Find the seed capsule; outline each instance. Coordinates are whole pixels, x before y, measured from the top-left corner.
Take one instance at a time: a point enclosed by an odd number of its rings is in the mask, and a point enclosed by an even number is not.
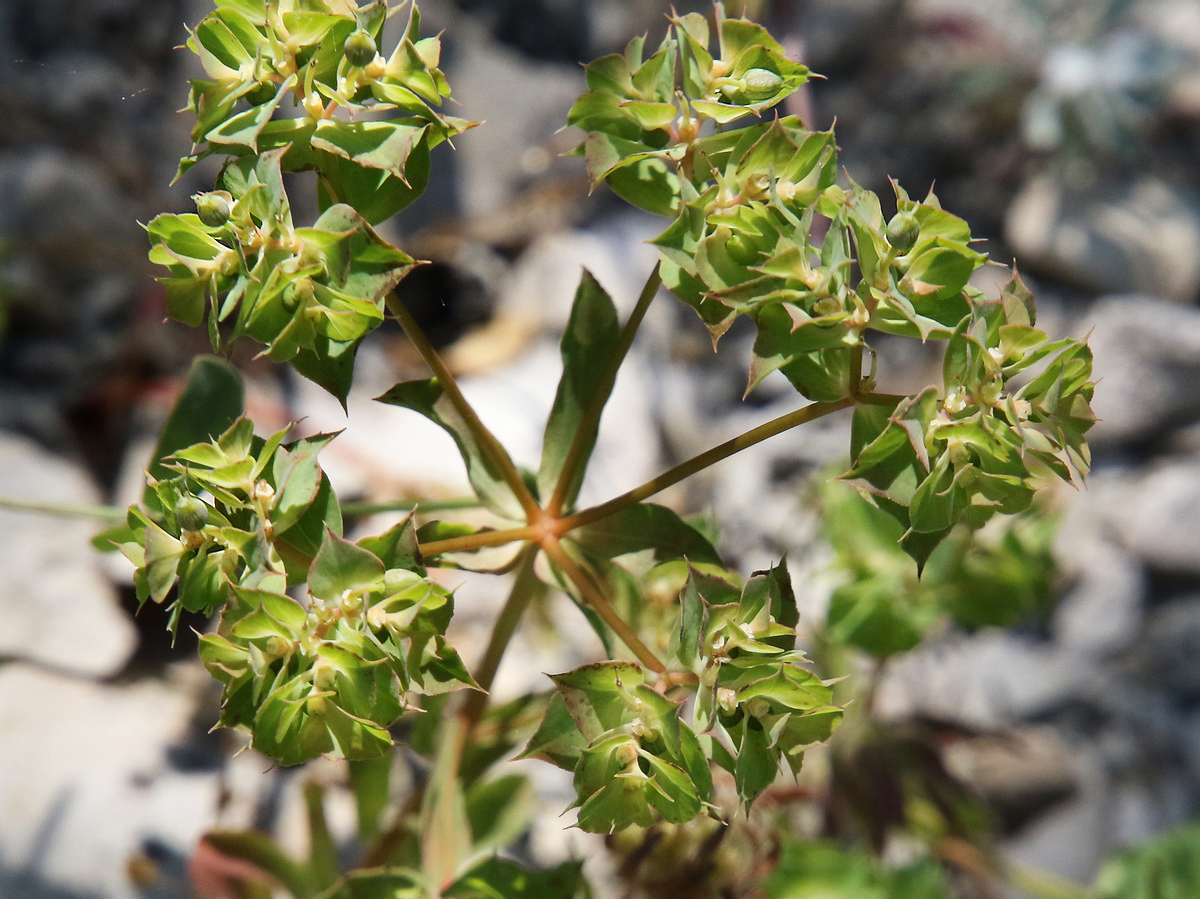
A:
[[[733,233],[724,246],[731,260],[740,265],[747,266],[757,261],[759,257],[759,252],[750,239],[742,233]]]
[[[198,216],[204,225],[215,228],[225,225],[229,220],[232,208],[231,195],[224,191],[214,191],[195,194],[192,198],[196,205]]]
[[[745,704],[745,709],[746,713],[755,718],[760,719],[770,713],[770,702],[760,695],[749,700]]]
[[[360,68],[368,65],[374,60],[377,53],[377,46],[370,34],[365,31],[359,30],[351,34],[344,43],[343,49],[346,60],[352,65]]]
[[[889,244],[900,254],[907,253],[916,243],[920,233],[920,225],[915,216],[910,212],[900,212],[895,215],[887,225],[885,236]]]
[[[777,73],[761,68],[752,68],[747,71],[743,77],[745,95],[754,102],[765,100],[775,95],[783,84],[782,79]]]
[[[187,531],[197,531],[204,527],[208,521],[209,514],[207,505],[199,499],[193,496],[187,495],[179,498],[176,503],[174,509],[176,520],[182,530]]]

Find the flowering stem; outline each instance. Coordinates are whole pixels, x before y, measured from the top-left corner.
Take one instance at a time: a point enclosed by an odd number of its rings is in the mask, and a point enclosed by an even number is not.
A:
[[[473,673],[476,683],[485,691],[490,691],[504,653],[524,613],[534,599],[544,591],[544,586],[534,572],[535,552],[530,548],[524,551],[518,566],[516,576],[506,601],[493,626],[491,634],[483,655]],[[461,713],[466,721],[468,736],[476,727],[486,706],[488,696],[487,692],[470,692],[467,696]]]
[[[590,523],[601,520],[622,509],[635,504],[738,452],[797,426],[854,405],[856,399],[848,397],[834,402],[818,402],[786,414],[757,427],[685,461],[638,487],[604,503],[563,518],[559,523],[559,532],[563,533]]]
[[[122,522],[126,519],[127,511],[124,507],[88,505],[56,504],[33,500],[23,500],[0,497],[0,509],[29,512],[56,517],[90,519],[111,522]]]
[[[421,555],[428,557],[451,552],[466,552],[484,548],[501,546],[516,542],[537,540],[543,531],[528,526],[524,527],[481,531],[477,533],[420,544]]]
[[[665,673],[666,667],[650,648],[646,646],[629,625],[614,609],[601,589],[595,582],[567,553],[556,537],[546,537],[540,545],[546,554],[572,582],[580,592],[583,598],[625,644],[644,666],[658,674]]]
[[[607,369],[600,374],[564,462],[546,511],[551,517],[559,517],[567,501],[567,495],[577,476],[589,447],[595,438],[604,406],[610,394],[620,368],[650,305],[656,295],[661,283],[660,264],[656,264],[645,283],[635,306],[621,332],[617,346],[609,357]]]
[[[386,304],[433,373],[447,398],[459,413],[479,444],[481,450],[496,468],[521,505],[526,515],[532,518],[541,516],[541,510],[507,452],[491,432],[482,422],[461,391],[453,375],[415,320],[395,293],[389,293],[386,298]]]

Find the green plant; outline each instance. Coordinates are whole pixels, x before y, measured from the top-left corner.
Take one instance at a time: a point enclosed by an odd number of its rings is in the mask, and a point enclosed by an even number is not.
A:
[[[584,271],[562,343],[563,371],[537,471],[521,471],[474,411],[403,303],[403,279],[419,262],[386,242],[374,228],[416,199],[430,178],[431,152],[475,125],[439,111],[449,93],[436,38],[422,37],[415,4],[398,44],[384,45],[385,0],[220,0],[187,40],[206,72],[191,84],[194,147],[180,171],[211,155],[225,159],[213,191],[196,195],[196,213],[159,215],[146,226],[172,318],[207,328],[215,351],[245,337],[345,403],[359,342],[391,313],[427,362],[433,378],[397,384],[377,399],[421,413],[453,436],[489,527],[472,527],[411,514],[380,535],[347,540],[342,508],[317,460],[333,436],[259,435],[243,413],[239,376],[218,359],[199,359],[157,449],[145,495],[115,539],[135,565],[139,599],[170,604],[174,628],[186,612],[219,616],[199,655],[223,688],[220,724],[246,731],[254,748],[286,765],[329,754],[348,758],[366,856],[349,874],[337,870],[318,791],[308,793],[313,854],[300,863],[254,834],[213,834],[216,849],[249,860],[294,896],[573,896],[585,889],[577,864],[540,872],[491,855],[521,830],[506,811],[520,806],[524,781],[490,770],[516,748],[573,772],[579,828],[612,835],[618,855],[648,841],[709,866],[694,895],[750,894],[693,850],[738,845],[733,826],[767,828],[751,806],[838,728],[846,700],[796,646],[798,614],[786,563],[743,577],[726,569],[709,536],[649,497],[741,450],[815,419],[845,411],[853,417],[849,467],[842,475],[871,505],[830,519],[890,548],[884,571],[859,567],[860,585],[834,602],[854,612],[832,617],[827,639],[883,656],[915,646],[924,624],[902,633],[891,625],[893,582],[954,567],[934,554],[948,537],[965,554],[961,531],[1028,508],[1044,478],[1077,479],[1087,472],[1091,358],[1086,345],[1036,330],[1034,300],[1015,272],[998,298],[986,298],[968,280],[985,262],[962,219],[895,186],[894,216],[876,194],[839,177],[833,132],[815,132],[775,109],[812,76],[759,25],[716,11],[715,28],[698,13],[674,17],[661,46],[639,40],[586,66],[587,91],[569,113],[591,180],[670,222],[655,241],[660,257],[625,323],[600,284]],[[739,315],[757,327],[747,391],[778,370],[808,402],[600,505],[578,509],[577,498],[616,374],[660,285],[696,311],[715,345]],[[601,638],[607,657],[553,677],[547,692],[496,708],[486,696],[510,637],[546,589],[566,591]],[[478,550],[512,545],[512,588],[481,661],[470,671],[445,636],[458,598],[428,576],[430,566],[483,567]],[[881,392],[875,382],[876,333],[946,344],[942,381],[908,397]],[[428,784],[401,810],[384,809],[397,729],[433,763]],[[314,183],[321,214],[310,226],[294,223],[283,175],[291,172]],[[940,883],[936,869],[883,874],[865,866],[837,875],[887,892],[889,882]],[[778,896],[810,895],[787,874],[810,849],[793,848],[761,889]],[[987,624],[989,614],[947,586],[939,602],[961,620]],[[988,569],[1003,583],[1003,557]]]

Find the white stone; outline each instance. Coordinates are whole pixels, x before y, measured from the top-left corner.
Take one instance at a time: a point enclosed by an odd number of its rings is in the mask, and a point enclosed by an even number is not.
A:
[[[5,749],[0,779],[0,895],[18,897],[82,895],[129,899],[145,895],[129,879],[127,863],[142,852],[144,842],[150,838],[181,856],[189,854],[200,834],[215,823],[219,786],[216,773],[182,774],[169,769],[163,749],[185,732],[193,708],[189,693],[165,681],[147,681],[111,686],[40,671],[20,664],[0,668],[0,743]]]
[[[119,608],[113,586],[102,574],[97,553],[89,541],[103,526],[92,520],[58,517],[0,508],[0,543],[4,548],[4,579],[0,597],[0,655],[34,661],[64,670],[104,677],[118,672],[133,653],[137,637],[132,622]],[[0,433],[0,497],[50,505],[93,505],[99,502],[99,493],[84,472],[69,460],[47,453],[28,439]]]

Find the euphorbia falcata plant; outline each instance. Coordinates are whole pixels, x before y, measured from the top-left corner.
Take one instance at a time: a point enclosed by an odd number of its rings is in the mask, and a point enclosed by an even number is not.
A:
[[[798,612],[786,563],[744,576],[726,569],[714,542],[670,509],[647,501],[662,490],[750,446],[829,414],[853,417],[845,482],[894,522],[895,540],[920,569],[948,535],[1027,508],[1045,478],[1078,479],[1087,471],[1091,357],[1084,344],[1037,331],[1033,298],[1015,272],[997,297],[984,295],[969,280],[987,258],[974,248],[968,225],[929,196],[881,198],[839,174],[835,137],[779,110],[813,75],[759,25],[724,13],[674,15],[658,47],[640,39],[585,66],[587,88],[569,114],[590,179],[663,220],[656,263],[626,321],[596,279],[583,271],[562,341],[562,374],[536,472],[521,470],[478,416],[405,304],[404,277],[421,263],[383,239],[374,227],[409,206],[430,180],[431,152],[475,126],[440,111],[451,90],[439,66],[439,38],[423,36],[415,3],[398,42],[385,41],[386,0],[221,0],[186,40],[205,70],[191,85],[194,147],[179,171],[213,155],[224,161],[213,190],[195,196],[196,213],[161,214],[146,226],[172,318],[208,329],[215,352],[244,339],[346,402],[360,341],[392,315],[429,366],[430,379],[397,383],[377,400],[418,411],[453,435],[488,527],[437,521],[419,509],[381,534],[351,540],[319,454],[335,435],[260,434],[242,412],[239,376],[217,359],[200,360],[163,436],[142,503],[130,510],[122,550],[135,564],[140,599],[217,618],[199,646],[203,663],[224,688],[219,724],[247,731],[252,747],[285,765],[330,755],[348,758],[367,854],[356,871],[293,862],[259,844],[214,835],[225,851],[253,859],[295,896],[576,896],[584,887],[576,864],[539,872],[496,857],[479,818],[513,798],[518,779],[493,774],[493,763],[517,751],[573,772],[577,827],[606,834],[673,825],[713,844],[783,774],[800,772],[806,750],[831,738],[844,714],[833,688],[797,646]],[[650,304],[678,300],[693,308],[715,347],[739,315],[757,327],[747,391],[777,371],[796,389],[796,408],[597,506],[576,502],[612,385]],[[525,611],[549,589],[567,593],[600,637],[605,656],[551,677],[543,694],[492,707],[487,691]],[[468,667],[445,636],[457,603],[471,603],[430,577],[430,568],[483,566],[479,550],[511,545],[511,590],[482,657]],[[877,334],[945,344],[942,380],[912,395],[894,395],[875,380]],[[389,756],[400,732],[412,750],[433,756],[432,774],[404,814],[383,815]],[[320,212],[311,224],[293,220],[284,174],[313,182]],[[911,647],[913,640],[865,646],[883,656]]]

